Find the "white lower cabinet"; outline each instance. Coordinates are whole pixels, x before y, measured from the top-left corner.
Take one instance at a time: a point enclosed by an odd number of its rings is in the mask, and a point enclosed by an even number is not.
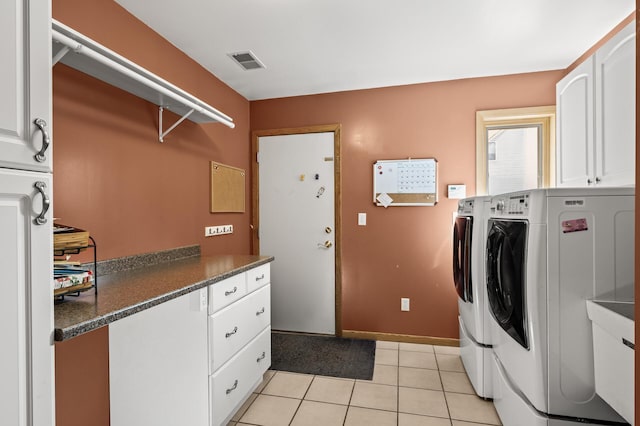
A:
[[[211,358],[211,366],[210,373],[214,372],[237,352],[248,344],[253,338],[270,324],[270,286],[266,286],[249,295],[210,317],[209,324],[209,339]]]
[[[176,425],[205,426],[209,424],[208,367],[206,289],[202,289],[174,299],[109,324],[110,404],[111,426],[126,426],[137,425],[172,426]]]
[[[269,265],[267,264],[228,278],[210,286],[176,298],[109,324],[110,413],[112,426],[150,425],[159,426],[187,425],[192,426],[214,426],[225,425],[254,389],[261,383],[263,375],[271,364],[271,350]]]
[[[208,312],[211,314],[225,307],[246,295],[246,291],[245,274],[239,274],[223,280],[209,287],[209,295]]]
[[[254,291],[270,282],[270,264],[265,264],[252,269],[247,272],[247,293]]]
[[[269,367],[271,363],[271,328],[267,327],[245,347],[210,377],[210,393],[212,400],[212,425],[222,425],[246,399],[256,386],[260,384],[264,373]]]
[[[210,424],[214,426],[225,425],[258,385],[262,382],[263,375],[271,364],[271,345],[270,264],[265,264],[252,269],[242,274],[244,287],[240,288],[236,279],[233,286],[223,281],[209,287],[209,366]],[[227,289],[237,287],[236,293],[247,294],[220,309],[210,309],[214,306],[226,305],[223,303],[215,303],[215,297],[226,297],[216,286],[222,283]]]

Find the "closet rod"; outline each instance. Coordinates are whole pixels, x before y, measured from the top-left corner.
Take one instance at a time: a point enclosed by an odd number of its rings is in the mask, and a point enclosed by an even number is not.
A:
[[[52,31],[52,38],[56,41],[68,47],[75,52],[86,56],[150,88],[206,116],[231,128],[236,126],[229,117],[214,108],[206,109],[153,81],[146,77],[139,74],[111,59],[103,55],[75,40],[55,30]]]

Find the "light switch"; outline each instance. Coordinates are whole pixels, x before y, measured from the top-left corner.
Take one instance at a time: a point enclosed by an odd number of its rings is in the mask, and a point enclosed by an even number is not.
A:
[[[366,213],[358,213],[358,225],[361,226],[366,226],[366,217],[367,217]]]

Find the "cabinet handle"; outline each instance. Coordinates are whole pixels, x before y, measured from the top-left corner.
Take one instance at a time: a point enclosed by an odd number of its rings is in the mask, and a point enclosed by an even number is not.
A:
[[[34,121],[34,123],[39,129],[42,133],[42,145],[41,150],[33,157],[39,162],[44,162],[46,159],[45,153],[48,148],[50,144],[50,138],[46,129],[47,124],[45,120],[39,118]]]
[[[256,282],[261,280],[265,278],[265,274],[263,273],[260,277],[256,277],[255,280]]]
[[[600,183],[601,182],[601,178],[597,177],[596,176],[595,181],[596,183]]]
[[[233,330],[233,331],[225,333],[225,337],[228,338],[233,335],[237,333],[238,329],[238,328],[236,325]]]
[[[232,294],[236,293],[237,289],[237,286],[234,286],[233,290],[229,291],[225,291],[225,296],[228,296]]]
[[[44,190],[46,188],[46,184],[42,181],[36,181],[34,186],[39,192],[42,196],[43,200],[43,205],[42,210],[38,216],[34,220],[35,225],[43,225],[48,222],[45,216],[50,207],[50,200],[47,196]]]
[[[265,359],[266,355],[266,352],[263,351],[260,357],[257,358],[256,362],[258,362],[258,363],[264,359]]]
[[[232,387],[228,389],[226,389],[226,393],[227,395],[231,393],[231,392],[237,388],[238,384],[238,380],[236,379]]]
[[[593,183],[592,179],[588,178],[587,180],[587,184],[590,185]]]
[[[256,316],[258,316],[264,313],[265,311],[265,307],[262,307],[261,310],[260,310],[256,312]]]

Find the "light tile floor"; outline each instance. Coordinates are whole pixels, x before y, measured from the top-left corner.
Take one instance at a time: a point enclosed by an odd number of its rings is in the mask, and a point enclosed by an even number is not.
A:
[[[466,426],[501,425],[493,404],[476,396],[464,370],[459,354],[459,348],[405,343],[377,341],[373,380],[355,380],[300,374],[269,370],[265,375],[265,379],[234,417],[228,425],[239,426],[247,425],[276,426]]]

